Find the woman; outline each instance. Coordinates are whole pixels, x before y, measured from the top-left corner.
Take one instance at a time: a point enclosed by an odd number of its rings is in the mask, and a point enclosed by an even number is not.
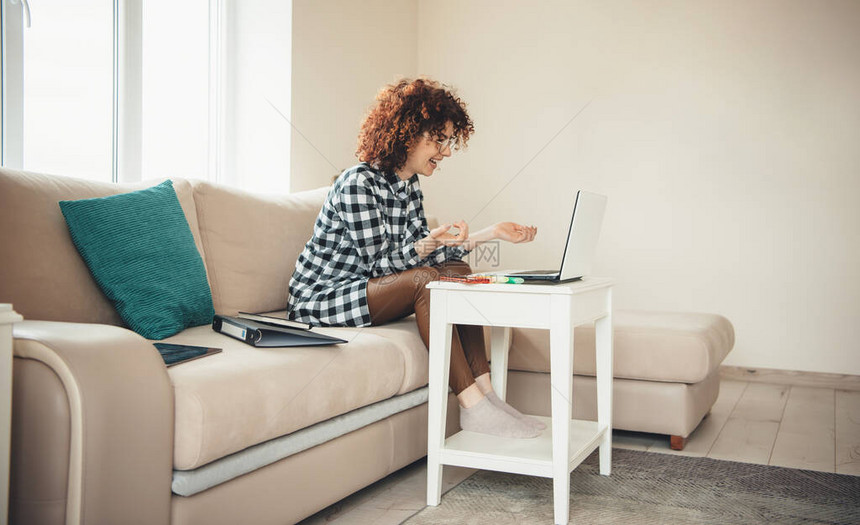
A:
[[[427,229],[418,175],[431,176],[445,158],[466,144],[475,129],[462,101],[437,82],[428,79],[404,80],[382,89],[361,127],[357,155],[361,163],[343,172],[335,182],[316,221],[313,234],[299,258],[290,285],[289,309],[291,318],[319,326],[376,326],[414,313],[421,338],[429,346],[429,292],[424,285],[443,276],[471,274],[471,268],[461,259],[478,244],[495,239],[516,243],[533,241],[537,229],[509,222],[499,223],[471,234],[464,220]],[[481,326],[457,325],[452,337],[450,384],[461,404],[460,419],[462,429],[502,436],[524,438],[537,436],[545,425],[511,408],[492,391]]]

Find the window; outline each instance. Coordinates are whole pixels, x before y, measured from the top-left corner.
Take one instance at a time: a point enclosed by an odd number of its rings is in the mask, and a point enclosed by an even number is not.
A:
[[[111,181],[112,93],[112,0],[39,0],[32,8],[31,16],[38,21],[20,33],[21,71],[19,99],[15,103],[23,105],[13,133],[19,135],[14,142],[16,150],[8,152],[10,163],[25,170],[71,175],[90,179]]]
[[[143,179],[171,176],[204,179],[208,178],[209,106],[209,0],[147,0],[143,3],[142,18],[141,168]]]
[[[255,191],[285,191],[289,190],[291,3],[278,0],[99,0],[0,0],[2,11],[2,164],[8,167],[102,180],[129,181],[168,177],[207,179]]]

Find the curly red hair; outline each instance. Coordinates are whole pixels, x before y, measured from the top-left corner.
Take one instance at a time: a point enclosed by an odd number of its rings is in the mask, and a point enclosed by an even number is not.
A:
[[[419,78],[414,80],[406,79],[385,87],[377,94],[375,105],[371,107],[361,126],[356,154],[360,161],[369,163],[387,171],[394,172],[405,165],[409,148],[426,132],[432,139],[443,135],[447,122],[452,122],[455,142],[451,149],[465,147],[474,130],[473,122],[466,111],[465,103],[455,95],[451,89],[433,80]]]

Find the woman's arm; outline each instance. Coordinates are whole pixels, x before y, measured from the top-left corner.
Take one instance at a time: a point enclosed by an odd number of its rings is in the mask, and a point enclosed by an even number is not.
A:
[[[480,244],[496,239],[502,240],[513,243],[531,242],[537,233],[537,228],[533,226],[525,226],[510,222],[502,222],[489,226],[470,235],[467,224],[462,221],[452,224],[446,224],[432,230],[430,234],[415,243],[416,250],[421,260],[429,256],[441,246],[458,246],[468,253]],[[453,226],[459,227],[460,231],[456,236],[446,232]]]
[[[511,222],[500,222],[478,231],[471,235],[462,245],[463,248],[469,251],[473,249],[478,245],[482,243],[497,239],[513,243],[518,243],[529,242],[533,240],[537,232],[537,228],[533,226],[525,226]]]

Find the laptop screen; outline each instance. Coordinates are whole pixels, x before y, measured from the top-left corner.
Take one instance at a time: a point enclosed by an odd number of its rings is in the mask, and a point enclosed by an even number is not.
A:
[[[607,196],[580,190],[577,195],[561,264],[559,279],[563,281],[578,278],[590,274],[607,202]]]

